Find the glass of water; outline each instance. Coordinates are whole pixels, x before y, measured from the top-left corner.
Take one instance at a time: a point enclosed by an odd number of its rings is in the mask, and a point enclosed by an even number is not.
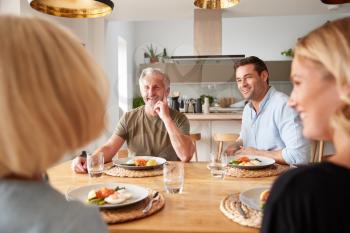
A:
[[[225,176],[227,168],[227,162],[228,164],[227,158],[227,154],[225,153],[221,154],[221,156],[217,156],[217,154],[215,153],[211,153],[210,156],[210,161],[209,165],[210,171],[213,177],[223,179]]]
[[[166,162],[163,166],[163,178],[164,182],[165,190],[168,193],[182,193],[184,184],[184,164],[181,162]]]
[[[86,160],[88,173],[90,177],[98,177],[102,176],[104,169],[104,156],[102,152],[100,152],[96,154],[89,154],[88,152]]]

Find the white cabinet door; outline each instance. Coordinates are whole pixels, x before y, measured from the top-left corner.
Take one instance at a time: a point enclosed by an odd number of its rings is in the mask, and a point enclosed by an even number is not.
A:
[[[211,130],[210,121],[205,121],[190,120],[190,129],[191,133],[201,133],[201,140],[197,141],[197,148],[198,160],[201,161],[207,161],[209,158],[209,154],[211,150]],[[193,160],[191,161],[194,161],[194,157]]]
[[[191,133],[201,133],[201,140],[197,141],[197,145],[198,161],[208,161],[211,152],[216,152],[217,144],[213,140],[213,133],[235,133],[239,134],[241,126],[241,120],[230,120],[224,121],[218,120],[220,121],[212,120],[190,120]],[[225,149],[228,144],[224,144]]]

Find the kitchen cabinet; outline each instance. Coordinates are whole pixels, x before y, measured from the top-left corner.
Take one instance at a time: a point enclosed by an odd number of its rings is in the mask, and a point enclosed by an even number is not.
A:
[[[229,59],[227,60],[207,60],[193,61],[166,63],[142,64],[139,67],[139,74],[145,67],[151,67],[158,68],[164,71],[169,76],[171,83],[189,83],[212,82],[227,82],[234,81],[233,65],[235,60]],[[266,64],[269,70],[270,78],[271,81],[289,81],[291,66],[291,60],[286,60],[284,61],[265,61]]]
[[[235,133],[239,134],[241,126],[241,119],[221,120],[216,119],[208,120],[207,117],[206,120],[202,120],[198,119],[189,119],[190,123],[191,133],[201,133],[201,140],[197,141],[197,145],[198,161],[208,161],[210,157],[209,157],[211,152],[216,152],[217,148],[217,143],[213,139],[213,135],[216,133]],[[228,147],[228,143],[224,143],[224,148]],[[208,114],[209,117],[212,114]]]

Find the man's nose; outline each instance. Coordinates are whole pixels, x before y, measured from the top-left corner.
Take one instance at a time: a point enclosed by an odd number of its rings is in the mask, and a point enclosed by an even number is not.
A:
[[[148,91],[148,95],[152,95],[151,96],[153,95],[155,91],[154,88],[149,88]]]

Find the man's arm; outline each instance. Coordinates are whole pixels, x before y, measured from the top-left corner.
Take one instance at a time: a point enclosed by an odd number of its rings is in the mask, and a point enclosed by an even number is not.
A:
[[[164,124],[166,128],[172,145],[177,155],[180,159],[182,161],[186,162],[190,161],[193,155],[194,151],[194,145],[189,135],[184,135],[181,131],[175,124],[171,118],[169,112],[169,108],[167,103],[166,96],[164,96],[163,101],[159,101],[155,104],[154,108],[158,115],[160,117]]]
[[[236,152],[242,148],[243,144],[243,142],[241,138],[239,136],[236,141],[232,144],[231,144],[225,149],[225,153],[228,155],[232,155],[236,153]]]
[[[189,135],[184,135],[177,127],[171,118],[170,120],[167,120],[163,121],[165,125],[172,145],[177,155],[180,159],[182,161],[186,162],[190,161],[193,155],[194,151],[194,145]]]
[[[102,146],[95,150],[94,154],[96,154],[103,151],[105,163],[111,161],[113,157],[118,151],[124,142],[125,140],[121,137],[115,134],[113,134],[109,140]],[[72,170],[77,173],[87,173],[86,158],[79,156],[77,156],[72,162]]]
[[[106,143],[97,149],[95,150],[94,154],[101,152],[105,155],[104,156],[105,163],[113,161],[111,160],[121,147],[125,141],[123,138],[115,134],[113,134]]]

